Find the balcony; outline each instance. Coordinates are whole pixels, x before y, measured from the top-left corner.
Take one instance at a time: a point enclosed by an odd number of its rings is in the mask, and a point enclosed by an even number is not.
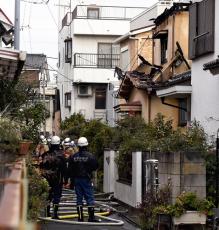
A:
[[[106,6],[88,5],[79,5],[73,10],[72,15],[72,19],[101,19],[120,20],[130,20],[130,19],[144,11],[144,10],[148,8],[140,7],[126,7],[110,6]]]
[[[96,68],[109,69],[113,69],[117,66],[119,65],[120,57],[120,55],[118,54],[100,54],[82,53],[75,53],[74,56],[74,67],[77,68]]]

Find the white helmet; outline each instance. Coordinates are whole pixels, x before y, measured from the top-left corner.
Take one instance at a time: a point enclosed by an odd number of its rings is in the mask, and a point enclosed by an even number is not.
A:
[[[42,140],[42,144],[47,144],[47,139],[45,138],[43,139]]]
[[[75,146],[75,142],[72,140],[70,143],[71,146]]]
[[[84,146],[88,146],[88,143],[87,138],[83,137],[80,137],[78,140],[78,146],[83,147]]]
[[[69,137],[66,137],[64,140],[65,144],[67,142],[70,142],[71,141]]]
[[[48,138],[47,141],[49,143],[51,143],[51,138]]]
[[[60,138],[57,136],[53,136],[51,139],[51,145],[56,145],[60,144]]]
[[[71,142],[71,139],[68,137],[66,137],[63,144],[66,146],[69,146]]]
[[[42,142],[45,138],[45,136],[44,135],[40,135],[40,137],[39,137]]]

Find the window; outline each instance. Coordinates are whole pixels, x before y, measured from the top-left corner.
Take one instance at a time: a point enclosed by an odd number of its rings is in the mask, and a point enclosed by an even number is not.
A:
[[[95,109],[106,109],[106,88],[96,88],[95,95]]]
[[[103,68],[113,68],[119,64],[119,45],[115,45],[110,43],[99,43],[98,46],[98,67]]]
[[[121,52],[121,58],[120,65],[122,70],[127,71],[129,68],[129,64],[126,64],[130,62],[129,59],[129,50],[127,49],[122,51]]]
[[[99,17],[99,8],[88,8],[87,11],[87,18],[92,19],[98,19]]]
[[[60,51],[58,54],[58,64],[57,65],[59,69],[60,66]]]
[[[187,111],[183,110],[184,109],[179,109],[179,126],[186,126],[187,124],[188,118]],[[179,107],[183,108],[187,110],[187,98],[182,98],[184,99],[179,99]]]
[[[164,34],[160,37],[161,51],[161,64],[165,64],[167,61],[167,50],[168,38],[168,34],[166,34],[168,33]]]
[[[205,54],[209,53],[214,52],[214,31],[215,9],[215,0],[204,0],[201,2],[197,2],[193,4],[189,7],[189,57],[190,59],[194,59]]]
[[[72,59],[72,39],[70,38],[66,39],[65,39],[64,43],[65,41],[65,63],[71,63]]]
[[[79,85],[78,88],[78,96],[92,96],[92,87],[88,85]]]
[[[66,107],[70,108],[71,106],[71,93],[67,92],[69,93],[65,93],[65,107]]]

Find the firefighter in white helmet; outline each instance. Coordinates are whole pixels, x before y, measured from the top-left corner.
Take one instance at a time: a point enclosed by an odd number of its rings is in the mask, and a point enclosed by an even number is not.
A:
[[[73,155],[70,156],[69,161],[69,172],[74,182],[75,190],[77,198],[77,203],[78,221],[83,221],[83,198],[85,199],[88,207],[88,212],[89,216],[88,221],[91,222],[96,222],[95,218],[94,217],[94,198],[92,180],[91,182],[92,176],[92,172],[98,169],[98,163],[95,157],[95,156],[88,152],[87,148],[88,146],[88,142],[87,138],[81,136],[78,140],[78,145],[79,151]]]
[[[57,136],[53,136],[51,139],[50,147],[49,151],[43,154],[42,159],[41,167],[43,174],[43,175],[47,180],[50,186],[49,196],[48,201],[49,199],[49,203],[47,207],[47,216],[50,216],[50,202],[54,203],[53,204],[53,214],[52,218],[57,219],[59,219],[58,214],[58,207],[61,197],[62,194],[63,180],[67,171],[66,168],[66,162],[63,155],[63,150],[60,149],[60,138]]]

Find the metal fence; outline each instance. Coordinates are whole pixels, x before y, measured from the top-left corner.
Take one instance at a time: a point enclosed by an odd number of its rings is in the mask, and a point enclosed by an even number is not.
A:
[[[111,19],[120,20],[129,20],[133,18],[133,16],[140,14],[142,11],[146,9],[147,8],[139,7],[129,7],[109,6],[94,6],[92,7],[88,5],[79,5],[73,10],[72,15],[72,19],[78,18],[101,19],[108,19],[113,20]],[[91,10],[95,10],[97,11],[94,18],[89,13],[90,8]]]
[[[74,67],[82,67],[103,68],[107,69],[108,68],[114,68],[119,65],[120,55],[118,54],[101,54],[83,53],[75,53],[74,56]]]

